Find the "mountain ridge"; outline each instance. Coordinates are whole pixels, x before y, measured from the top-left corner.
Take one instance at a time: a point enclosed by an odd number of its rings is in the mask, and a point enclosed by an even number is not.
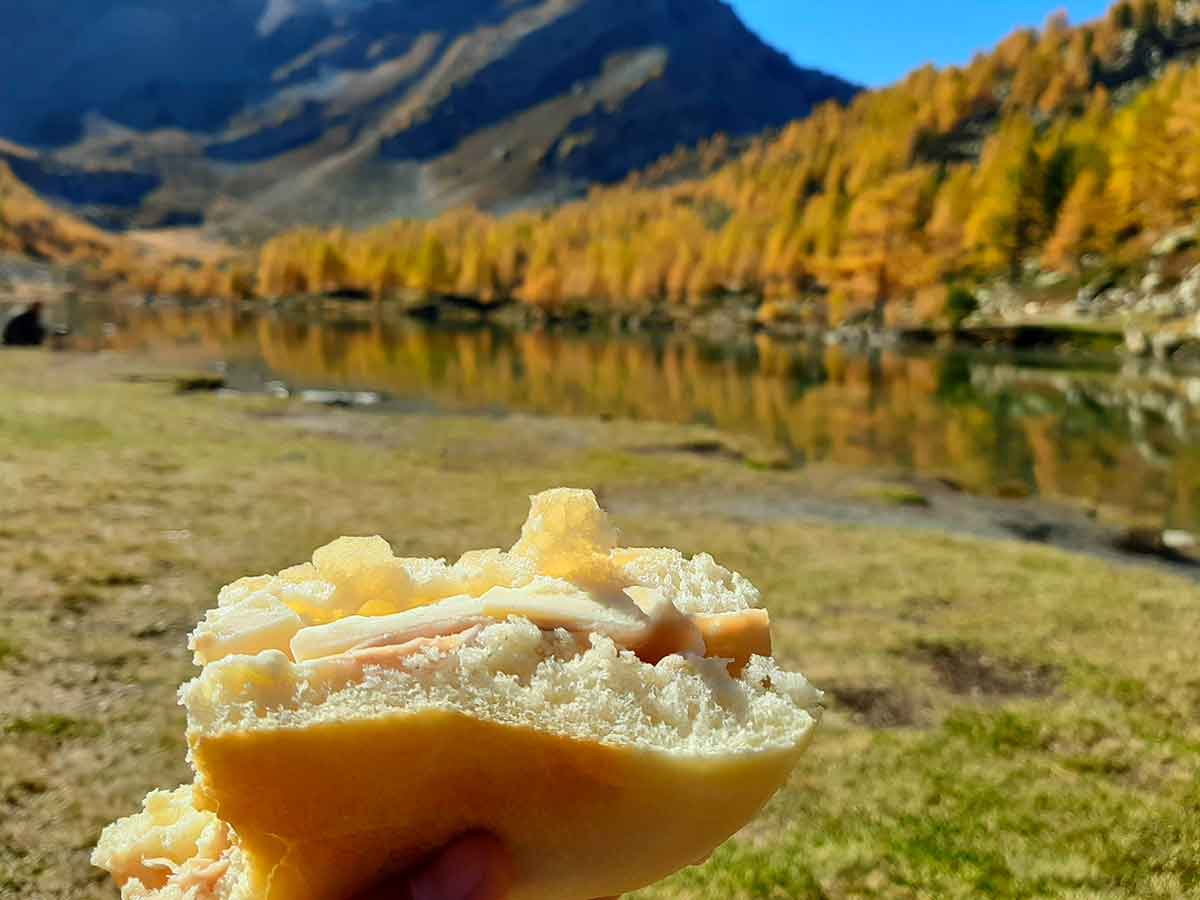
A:
[[[716,141],[670,156],[623,182],[548,213],[496,217],[461,211],[430,222],[399,221],[357,233],[299,230],[275,237],[260,252],[257,288],[262,297],[353,291],[403,303],[443,295],[520,300],[541,315],[605,314],[691,321],[707,317],[790,334],[841,326],[905,330],[956,329],[974,313],[1004,329],[1034,315],[1113,332],[1152,326],[1162,339],[1153,351],[1164,356],[1188,334],[1200,335],[1200,3],[1195,0],[1131,0],[1114,4],[1104,18],[1076,27],[1057,14],[1040,30],[1020,29],[963,67],[920,68],[893,86],[861,94],[849,105],[824,104],[809,117],[736,148]]]
[[[463,202],[497,210],[544,205],[580,195],[593,184],[615,182],[681,145],[693,144],[720,132],[749,135],[803,116],[822,100],[850,100],[858,88],[833,76],[800,68],[752,34],[721,0],[411,0],[238,0],[204,12],[175,0],[65,0],[57,19],[25,8],[22,0],[0,0],[13,48],[0,47],[0,78],[15,86],[0,116],[0,136],[35,150],[23,155],[0,153],[19,176],[47,197],[71,204],[99,223],[118,226],[211,223],[262,234],[288,224],[366,224],[399,215],[430,216]],[[48,77],[33,82],[19,77],[39,57]],[[54,53],[55,36],[78,38],[68,52]]]

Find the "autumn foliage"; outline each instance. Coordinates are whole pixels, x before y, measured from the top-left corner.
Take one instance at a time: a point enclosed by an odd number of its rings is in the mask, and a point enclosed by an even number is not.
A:
[[[118,242],[100,230],[49,206],[16,178],[4,162],[0,160],[0,253],[12,253],[30,257],[71,261],[99,260],[106,256]]]
[[[1196,221],[1200,197],[1200,67],[1191,62],[1200,46],[1200,4],[1192,0],[1129,0],[1116,4],[1104,19],[1078,28],[1056,15],[1040,30],[1020,30],[964,67],[917,70],[894,87],[861,95],[847,107],[829,104],[779,132],[736,148],[724,137],[676,154],[620,185],[592,190],[587,198],[553,210],[497,216],[462,209],[432,221],[400,221],[363,231],[302,229],[279,235],[261,248],[255,268],[191,273],[174,287],[263,297],[349,291],[382,300],[461,295],[486,303],[512,297],[552,312],[586,306],[623,310],[659,305],[702,306],[733,295],[801,303],[818,322],[871,318],[897,323],[944,317],[951,288],[1000,277],[1019,278],[1029,265],[1082,275],[1094,266],[1136,262],[1165,231]]]

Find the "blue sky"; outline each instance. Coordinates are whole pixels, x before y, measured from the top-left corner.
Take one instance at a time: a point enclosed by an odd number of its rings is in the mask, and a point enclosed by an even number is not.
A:
[[[1074,2],[1037,0],[840,0],[731,0],[741,17],[770,43],[792,56],[798,64],[823,69],[872,87],[888,84],[928,61],[944,65],[966,63],[977,50],[988,49],[1018,26],[1041,26],[1052,12],[1065,9],[1075,23],[1103,16],[1111,0],[1078,0]]]

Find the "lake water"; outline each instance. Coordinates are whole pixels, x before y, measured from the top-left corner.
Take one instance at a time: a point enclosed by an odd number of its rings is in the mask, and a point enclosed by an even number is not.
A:
[[[289,387],[379,391],[398,405],[457,411],[522,412],[704,423],[729,433],[754,435],[800,464],[814,461],[949,480],[973,492],[1003,496],[1037,494],[1158,527],[1200,530],[1200,377],[1132,363],[1017,358],[992,353],[865,351],[754,338],[722,346],[679,335],[638,336],[434,326],[399,317],[234,309],[223,305],[122,306],[96,303],[74,309],[75,345],[82,349],[112,349],[152,355],[191,369],[223,365],[230,386],[256,390],[275,380]]]

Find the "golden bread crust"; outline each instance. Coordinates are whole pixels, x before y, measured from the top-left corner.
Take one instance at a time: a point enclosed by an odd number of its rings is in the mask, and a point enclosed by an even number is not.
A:
[[[409,866],[457,835],[478,829],[496,834],[513,853],[517,881],[511,900],[584,900],[634,891],[704,858],[751,818],[783,783],[804,746],[727,756],[687,756],[574,740],[443,711],[431,710],[386,719],[198,738],[191,749],[200,777],[197,800],[234,827],[251,862],[252,895],[263,900],[347,899],[388,872]]]

